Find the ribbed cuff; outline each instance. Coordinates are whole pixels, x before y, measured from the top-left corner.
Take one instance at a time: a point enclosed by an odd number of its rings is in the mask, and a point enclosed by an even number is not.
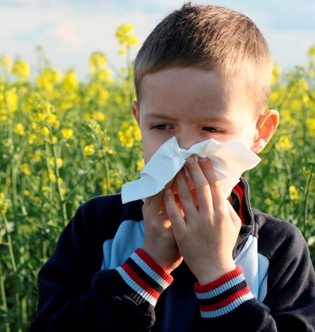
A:
[[[116,269],[128,286],[142,298],[153,306],[155,306],[157,301],[162,293],[173,281],[173,277],[161,267],[142,249],[138,248],[122,265],[116,268]]]
[[[202,286],[198,283],[196,283],[194,288],[198,301],[202,318],[215,318],[226,314],[237,308],[243,303],[254,297],[248,287],[241,267],[237,266],[234,270],[226,274],[220,278],[214,281]]]

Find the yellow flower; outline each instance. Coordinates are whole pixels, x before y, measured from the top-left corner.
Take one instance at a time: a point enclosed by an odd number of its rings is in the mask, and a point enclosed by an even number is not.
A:
[[[54,183],[56,182],[56,176],[53,170],[50,169],[48,175],[49,180]]]
[[[96,120],[97,121],[105,121],[106,117],[104,113],[103,112],[99,112],[99,111],[97,112],[93,112],[92,114],[92,118]]]
[[[309,102],[310,100],[309,96],[306,94],[304,94],[302,98],[302,102],[305,104]]]
[[[39,152],[35,152],[34,154],[34,158],[36,162],[39,162],[41,159],[41,154]]]
[[[98,158],[102,158],[103,157],[103,153],[102,149],[98,149],[100,150],[97,150],[96,154]]]
[[[141,133],[138,126],[135,121],[131,124],[127,121],[124,121],[121,126],[120,130],[118,133],[118,137],[120,141],[122,146],[124,146],[128,148],[132,147],[135,141],[140,141],[141,139]]]
[[[55,85],[59,82],[61,78],[61,74],[60,73],[57,69],[53,68],[42,68],[41,71],[40,75],[37,78],[37,84],[39,88],[42,88],[48,91],[52,91]]]
[[[57,162],[56,163],[58,168],[61,168],[63,164],[63,160],[61,158],[57,158]],[[55,167],[55,158],[53,157],[52,156],[49,160],[49,164],[54,167]]]
[[[44,192],[47,192],[49,190],[49,186],[42,186],[41,190]]]
[[[296,117],[291,116],[293,115],[291,109],[287,108],[283,108],[281,112],[281,120],[283,125],[284,123],[290,125],[292,127],[298,126],[299,125],[299,121],[297,121],[297,117],[295,116]]]
[[[61,131],[61,133],[63,137],[63,138],[68,139],[72,137],[73,135],[73,130],[70,128],[63,128]]]
[[[8,111],[12,113],[13,113],[17,110],[18,104],[18,97],[16,93],[16,88],[14,87],[6,91],[5,96],[6,103]]]
[[[315,45],[311,46],[313,47],[310,47],[308,52],[310,56],[315,56]]]
[[[144,165],[144,160],[143,158],[139,160],[137,160],[136,164],[136,168],[138,172],[139,171],[143,169]]]
[[[141,133],[140,129],[138,125],[135,125],[134,128],[134,136],[136,140],[137,141],[141,141]]]
[[[0,121],[4,121],[7,120],[8,116],[7,118],[7,110],[2,108],[1,110],[0,108]]]
[[[132,147],[134,143],[134,139],[132,131],[133,128],[127,124],[127,125],[123,123],[123,124],[120,131],[118,133],[118,137],[120,141],[122,146],[129,148],[131,148]]]
[[[35,121],[38,122],[42,122],[46,119],[47,115],[47,114],[41,112],[37,112],[32,115]],[[33,123],[34,126],[36,126],[36,123]]]
[[[93,144],[89,144],[91,145],[87,145],[84,147],[83,154],[86,156],[90,156],[94,154],[95,152],[95,148]]]
[[[78,79],[76,72],[72,69],[66,72],[62,81],[61,86],[62,89],[67,91],[76,89],[77,88],[79,84]]]
[[[0,192],[0,205],[3,204],[5,196],[3,192]]]
[[[119,54],[122,55],[132,46],[138,44],[138,40],[133,31],[133,25],[129,24],[121,24],[123,25],[119,25],[117,29],[115,34],[118,39],[119,43],[123,47],[119,50]]]
[[[121,50],[120,48],[118,53],[121,57],[122,56],[126,53],[126,49],[125,48],[121,48]]]
[[[33,140],[36,140],[37,136],[34,134],[29,134],[28,139],[28,143],[31,144],[35,141]]]
[[[100,87],[98,90],[98,104],[101,106],[105,106],[107,103],[109,99],[109,95],[108,91],[104,87]]]
[[[295,201],[297,201],[299,198],[299,194],[295,186],[294,185],[290,185],[289,190],[289,192],[290,200]]]
[[[20,123],[17,123],[16,127],[15,128],[14,132],[19,135],[22,136],[25,134],[24,126]]]
[[[309,177],[312,173],[310,169],[305,167],[302,168],[303,174],[307,177]]]
[[[91,55],[89,61],[89,66],[92,73],[95,73],[99,71],[106,66],[107,63],[105,55],[102,52],[98,51],[94,51]]]
[[[99,105],[102,106],[106,105],[109,99],[109,94],[108,90],[104,87],[102,83],[95,83],[95,82],[87,86],[86,91],[86,92],[89,96],[90,100],[92,100]]]
[[[56,144],[58,142],[58,138],[56,136],[52,136],[50,142],[54,144]]]
[[[15,75],[21,80],[23,81],[24,80],[28,77],[30,76],[30,68],[29,64],[22,60],[16,60],[13,65],[12,72]]]
[[[300,85],[301,87],[304,91],[308,90],[308,85],[305,79],[303,77],[300,81]]]
[[[306,124],[308,132],[311,137],[315,137],[315,118],[309,118],[307,119],[306,120]]]
[[[50,133],[49,128],[46,126],[45,126],[41,128],[40,132],[44,137],[48,137]]]
[[[57,128],[54,129],[57,129],[58,128],[60,124],[58,120],[56,115],[52,113],[49,113],[47,116],[47,120],[46,118],[47,124],[52,125],[54,125],[54,128],[57,122]]]
[[[24,190],[23,193],[24,196],[29,196],[30,192],[28,190]]]
[[[3,55],[5,56],[0,57],[0,68],[4,68],[7,71],[9,71],[10,65],[11,67],[12,62],[11,58],[9,56]]]
[[[98,74],[98,78],[100,82],[113,82],[112,73],[112,71],[107,69],[105,69],[101,70]]]
[[[276,149],[279,150],[286,150],[286,151],[291,149],[293,146],[293,145],[289,137],[287,136],[281,136],[277,144],[276,145]]]
[[[0,213],[5,214],[11,206],[11,201],[4,196],[6,195],[2,192],[0,192]]]
[[[29,165],[26,163],[24,163],[21,165],[23,173],[28,176],[31,175],[31,171],[29,169]]]
[[[273,84],[277,82],[281,76],[281,67],[279,65],[275,65],[273,68],[271,82]]]
[[[107,194],[108,186],[108,184],[107,177],[104,177],[101,182],[101,185],[103,190],[103,194]]]

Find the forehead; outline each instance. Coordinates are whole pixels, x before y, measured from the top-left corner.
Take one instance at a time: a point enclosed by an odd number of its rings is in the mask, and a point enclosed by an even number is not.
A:
[[[196,113],[197,111],[204,112],[215,109],[218,113],[233,110],[236,112],[240,108],[254,111],[254,102],[240,81],[233,79],[228,80],[221,77],[217,71],[208,71],[190,67],[185,68],[171,68],[154,73],[145,75],[141,84],[141,98],[139,102],[140,109],[146,112],[173,112],[178,109],[189,111]]]
[[[218,97],[227,93],[226,85],[222,81],[220,77],[213,71],[206,71],[190,67],[184,68],[179,68],[175,67],[159,71],[155,73],[144,75],[141,86],[141,100],[153,99],[157,99],[163,95],[169,102],[169,100],[178,98],[180,96],[185,98],[183,99],[195,99],[209,95],[210,96],[215,89]]]

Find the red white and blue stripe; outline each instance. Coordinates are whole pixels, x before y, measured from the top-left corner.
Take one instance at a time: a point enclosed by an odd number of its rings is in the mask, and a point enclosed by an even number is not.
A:
[[[254,297],[246,283],[244,275],[240,266],[237,266],[236,269],[230,272],[218,279],[205,285],[200,285],[198,282],[195,286],[195,290],[202,318],[215,318],[228,313],[235,309],[243,303],[253,298]]]
[[[173,281],[173,277],[169,274],[161,267],[142,249],[138,248],[122,265],[116,268],[116,269],[127,285],[143,298],[144,300],[148,302],[153,306],[155,306],[161,294]]]

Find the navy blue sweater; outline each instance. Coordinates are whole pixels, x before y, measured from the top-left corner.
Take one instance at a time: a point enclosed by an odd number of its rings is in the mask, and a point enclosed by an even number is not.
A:
[[[154,331],[195,331],[241,331],[278,331],[293,332],[315,331],[315,276],[306,243],[299,230],[293,225],[252,209],[249,204],[249,190],[246,181],[242,178],[237,191],[240,201],[239,214],[244,223],[242,227],[233,254],[238,268],[217,281],[201,287],[184,262],[169,275],[160,267],[141,249],[143,241],[142,202],[138,201],[122,205],[120,195],[101,196],[92,199],[80,207],[61,235],[54,253],[40,271],[38,279],[39,296],[38,313],[29,330],[30,332],[39,331]]]

